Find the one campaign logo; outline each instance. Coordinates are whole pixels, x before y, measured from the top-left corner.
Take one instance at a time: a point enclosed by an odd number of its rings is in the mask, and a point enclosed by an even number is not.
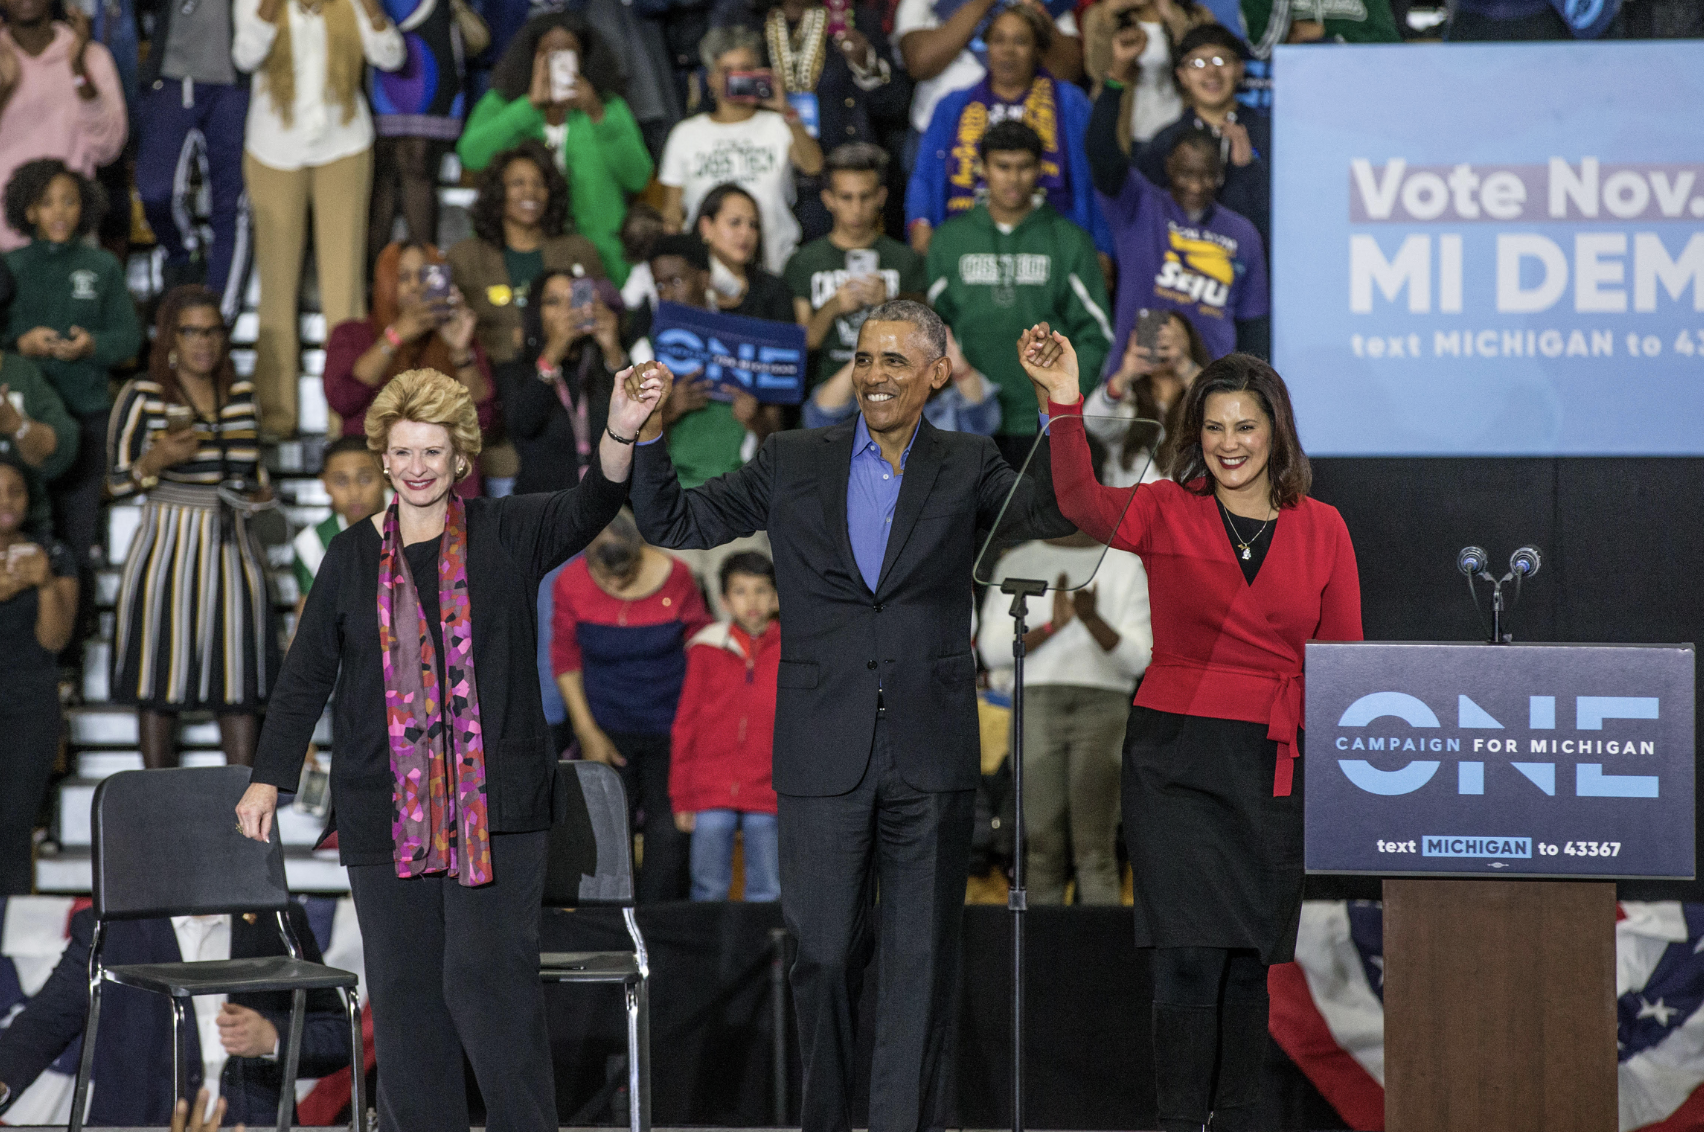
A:
[[[1630,736],[1609,721],[1658,720],[1660,712],[1659,696],[1574,696],[1573,734],[1557,739],[1557,696],[1529,695],[1525,740],[1497,735],[1511,729],[1463,692],[1457,695],[1455,727],[1449,730],[1431,706],[1414,695],[1398,691],[1379,691],[1360,696],[1342,712],[1333,744],[1338,751],[1456,753],[1469,756],[1456,761],[1455,792],[1461,795],[1484,795],[1487,791],[1487,755],[1528,755],[1491,765],[1510,769],[1548,797],[1558,795],[1557,760],[1530,756],[1655,756],[1656,742]],[[1383,770],[1364,758],[1339,758],[1338,767],[1355,787],[1373,795],[1396,796],[1415,793],[1434,781],[1444,764],[1443,760],[1414,758],[1398,769]],[[1577,797],[1655,799],[1660,796],[1659,775],[1606,773],[1603,761],[1581,761],[1574,764],[1573,795]],[[1407,723],[1409,731],[1373,727],[1384,719]],[[1516,781],[1506,776],[1493,776],[1493,781]]]

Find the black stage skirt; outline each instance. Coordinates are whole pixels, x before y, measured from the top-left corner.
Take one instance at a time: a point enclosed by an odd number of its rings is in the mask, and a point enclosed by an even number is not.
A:
[[[1265,964],[1282,963],[1293,959],[1303,892],[1303,759],[1297,758],[1291,796],[1272,796],[1277,744],[1266,737],[1267,724],[1176,714],[1134,706],[1126,730],[1122,782],[1124,831],[1133,872],[1135,933],[1137,947],[1205,947],[1257,950]]]

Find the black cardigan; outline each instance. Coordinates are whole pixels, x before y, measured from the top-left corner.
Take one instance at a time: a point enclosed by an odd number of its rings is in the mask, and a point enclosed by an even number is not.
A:
[[[544,717],[537,674],[537,590],[543,575],[585,547],[614,517],[627,497],[627,484],[607,481],[597,460],[578,487],[558,493],[467,500],[468,564],[474,659],[484,743],[489,828],[495,833],[546,829],[553,823],[557,755]],[[311,735],[335,683],[339,689],[333,710],[332,795],[341,859],[346,866],[392,862],[392,785],[377,616],[377,590],[381,537],[371,522],[362,521],[336,536],[328,547],[268,706],[251,780],[294,792]]]

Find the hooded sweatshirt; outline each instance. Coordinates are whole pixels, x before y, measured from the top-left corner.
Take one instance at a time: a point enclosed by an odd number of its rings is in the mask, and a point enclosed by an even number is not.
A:
[[[6,262],[17,282],[18,292],[10,307],[2,338],[6,349],[15,350],[18,339],[30,330],[44,325],[65,336],[74,325],[87,331],[94,339],[94,352],[73,362],[46,357],[32,359],[60,395],[67,409],[79,418],[104,411],[112,406],[108,390],[109,369],[135,355],[142,344],[142,329],[126,283],[124,268],[111,253],[75,240],[62,244],[38,239],[6,255]]]
[[[1043,320],[1070,339],[1079,358],[1080,380],[1085,394],[1093,388],[1113,340],[1104,278],[1089,234],[1043,202],[1008,232],[995,223],[984,204],[946,222],[933,234],[928,255],[929,301],[954,332],[969,363],[998,385],[1005,435],[1034,435],[1039,424],[1033,388],[1018,359],[1016,344],[1019,334]]]
[[[736,623],[722,622],[706,626],[691,638],[687,651],[687,670],[672,731],[669,796],[675,813],[714,809],[776,813],[777,800],[771,781],[778,670],[781,651],[778,621],[755,639]]]
[[[80,175],[93,176],[96,167],[112,162],[124,147],[128,125],[122,89],[113,56],[103,44],[90,41],[84,53],[85,70],[97,96],[88,100],[78,96],[69,60],[75,37],[67,24],[55,22],[53,38],[39,56],[32,56],[18,48],[8,29],[0,28],[0,37],[17,58],[20,71],[18,83],[0,113],[0,187],[7,183],[19,166],[38,158],[59,158]],[[26,243],[33,233],[16,232],[0,221],[0,252],[8,252]]]

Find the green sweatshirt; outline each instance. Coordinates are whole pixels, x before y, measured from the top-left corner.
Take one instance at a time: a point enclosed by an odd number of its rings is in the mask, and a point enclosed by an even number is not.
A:
[[[48,357],[31,359],[41,370],[72,414],[82,417],[108,410],[112,404],[108,389],[110,368],[135,356],[142,343],[142,329],[126,283],[124,268],[110,252],[75,241],[60,245],[38,239],[4,257],[18,285],[0,341],[5,350],[15,350],[19,338],[34,327],[46,326],[66,336],[74,325],[88,331],[94,339],[94,353],[71,363]]]
[[[1078,355],[1082,391],[1094,389],[1112,342],[1105,283],[1091,236],[1043,202],[1009,233],[1000,231],[983,204],[946,222],[933,235],[928,253],[929,301],[954,333],[969,363],[999,385],[1004,435],[1033,435],[1039,426],[1033,387],[1019,362],[1016,344],[1021,332],[1044,320],[1070,340]]]
[[[509,101],[497,90],[489,90],[476,105],[456,148],[464,168],[481,172],[498,153],[528,138],[547,143],[556,153],[570,186],[570,208],[575,228],[597,247],[606,269],[618,286],[624,283],[630,270],[618,234],[626,213],[627,196],[643,191],[655,168],[628,105],[616,96],[605,101],[603,121],[594,124],[581,110],[570,111],[565,122],[566,134],[558,143],[547,138],[547,124],[541,111],[524,96]]]
[[[30,497],[28,525],[32,530],[47,532],[51,526],[51,508],[45,485],[65,472],[75,460],[79,450],[80,430],[78,423],[67,411],[59,395],[31,360],[10,352],[0,355],[0,386],[22,398],[24,415],[32,422],[31,428],[49,428],[56,436],[56,447],[39,468],[24,469]],[[0,451],[14,454],[23,461],[12,436],[0,436]]]

